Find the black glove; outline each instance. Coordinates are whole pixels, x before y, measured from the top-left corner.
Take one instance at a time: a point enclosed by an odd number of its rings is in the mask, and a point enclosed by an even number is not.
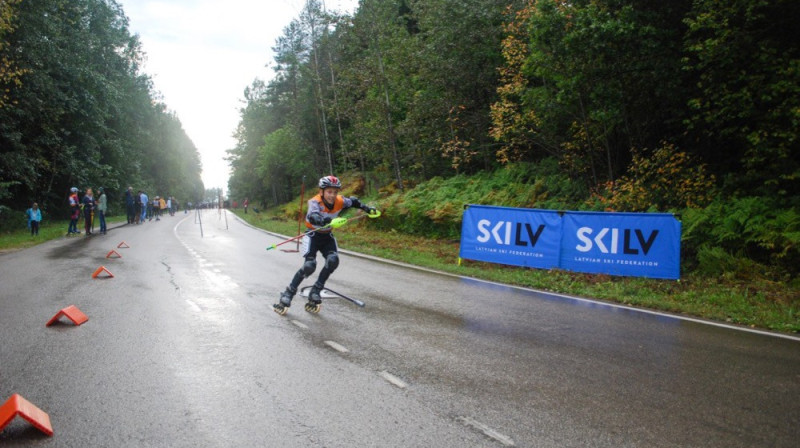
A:
[[[366,204],[361,203],[359,199],[354,196],[350,198],[353,207],[359,208],[369,214],[374,213],[376,209]]]
[[[313,212],[308,217],[308,221],[313,225],[317,227],[323,227],[331,222],[331,218],[327,217],[323,217],[319,212]]]

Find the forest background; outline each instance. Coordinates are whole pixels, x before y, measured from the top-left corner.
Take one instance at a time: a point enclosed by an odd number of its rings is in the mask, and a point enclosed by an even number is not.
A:
[[[309,0],[275,44],[274,79],[255,81],[245,89],[235,147],[230,149],[229,197],[265,208],[280,206],[286,220],[295,219],[302,180],[312,189],[320,175],[334,173],[347,179],[346,192],[367,198],[383,208],[383,218],[368,223],[381,230],[450,240],[459,238],[461,214],[466,203],[567,210],[659,211],[675,213],[682,220],[682,278],[737,284],[752,298],[781,307],[797,325],[800,254],[800,161],[797,135],[800,107],[799,3],[789,0],[575,0],[362,0],[352,15],[330,14],[319,0]],[[124,183],[178,197],[202,197],[198,150],[153,90],[151,80],[139,70],[143,54],[136,36],[129,35],[125,14],[114,0],[0,0],[0,170],[0,221],[36,199],[55,214],[64,203],[69,186],[104,186],[112,201],[120,201]]]
[[[275,76],[270,82],[256,81],[246,89],[235,148],[228,152],[232,170],[230,196],[269,208],[283,203],[281,217],[295,219],[301,182],[313,190],[320,175],[334,173],[346,178],[345,193],[369,198],[383,209],[383,218],[369,221],[371,227],[431,238],[458,240],[464,203],[563,210],[602,210],[675,213],[682,220],[682,278],[729,284],[753,299],[783,308],[796,331],[800,264],[800,153],[797,137],[800,109],[800,31],[791,23],[800,16],[800,3],[791,1],[723,0],[632,1],[628,0],[419,0],[362,0],[353,15],[326,14],[322,2],[309,1],[300,16],[287,26],[273,49]]]
[[[150,77],[140,70],[145,55],[137,36],[131,35],[123,8],[112,0],[0,0],[0,229],[19,228],[23,211],[37,201],[47,220],[67,218],[69,190],[103,187],[108,197],[110,210],[120,213],[124,208],[123,194],[129,185],[152,196],[174,196],[183,202],[204,196],[200,156],[175,115],[161,102]]]

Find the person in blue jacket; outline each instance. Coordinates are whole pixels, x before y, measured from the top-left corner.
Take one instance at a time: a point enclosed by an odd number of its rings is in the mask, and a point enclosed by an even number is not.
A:
[[[31,231],[31,235],[34,236],[38,235],[40,223],[42,219],[41,211],[38,206],[38,205],[35,201],[30,208],[26,210],[26,214],[28,221],[28,227]]]

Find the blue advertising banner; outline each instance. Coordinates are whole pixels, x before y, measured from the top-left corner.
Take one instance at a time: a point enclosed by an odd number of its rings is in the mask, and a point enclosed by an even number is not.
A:
[[[563,218],[561,254],[560,266],[564,269],[579,272],[602,273],[617,275],[672,279],[678,279],[680,274],[680,245],[681,223],[672,214],[636,213],[567,212]]]
[[[636,213],[565,212],[559,211],[469,205],[463,214],[460,258],[512,265],[545,269],[556,268],[579,272],[671,279],[678,279],[680,274],[680,247],[681,223],[672,214]]]
[[[459,257],[469,259],[520,266],[540,268],[558,267],[561,232],[561,219],[556,211],[470,205],[464,212],[462,223],[462,236]]]

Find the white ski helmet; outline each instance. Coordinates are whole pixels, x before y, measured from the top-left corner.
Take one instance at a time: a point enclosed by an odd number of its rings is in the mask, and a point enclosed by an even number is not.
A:
[[[319,189],[332,188],[341,189],[342,187],[340,180],[333,175],[322,177],[319,181]]]

